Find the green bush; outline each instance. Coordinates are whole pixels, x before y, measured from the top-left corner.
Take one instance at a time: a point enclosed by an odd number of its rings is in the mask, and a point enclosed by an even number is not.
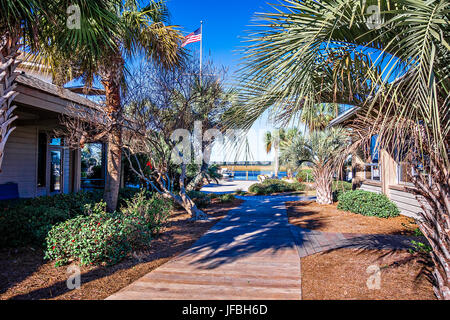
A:
[[[346,192],[347,191],[351,191],[352,189],[352,183],[345,181],[333,181],[332,184],[332,191],[342,191]]]
[[[187,194],[191,199],[199,208],[203,208],[211,204],[211,196],[203,192],[193,190],[188,192],[187,193]]]
[[[297,181],[302,182],[314,182],[313,170],[311,169],[301,169],[296,175],[296,177]]]
[[[258,195],[265,195],[275,193],[289,192],[298,191],[305,191],[305,185],[298,183],[290,183],[286,181],[273,179],[265,179],[262,183],[258,183],[254,184],[249,187],[249,192],[254,193]]]
[[[131,251],[144,248],[149,245],[153,234],[158,233],[166,221],[169,215],[170,208],[163,199],[156,196],[150,197],[145,191],[141,191],[130,200],[126,201],[126,206],[122,208],[121,212],[111,213],[105,213],[106,204],[102,202],[93,205],[88,203],[84,216],[79,216],[53,226],[46,238],[46,249],[45,258],[56,261],[56,265],[63,265],[77,259],[81,265],[115,264],[128,255]]]
[[[352,183],[344,181],[333,181],[332,183],[333,201],[336,202],[341,194],[352,190]]]
[[[152,196],[146,190],[142,190],[129,200],[125,200],[125,204],[120,211],[124,216],[137,221],[144,221],[146,227],[154,235],[159,234],[169,218],[170,212],[173,208],[172,203],[164,199],[160,196],[156,194]]]
[[[85,206],[97,203],[102,199],[103,191],[93,191],[91,192],[81,192],[68,194],[64,194],[26,199],[20,199],[12,201],[0,201],[0,242],[0,247],[42,246],[49,230],[56,224],[81,215],[85,215]],[[126,189],[120,191],[120,203],[124,203],[124,200],[139,191],[138,189],[131,190]]]
[[[234,195],[232,194],[221,194],[219,198],[221,203],[228,203],[232,202],[236,199]]]
[[[395,217],[399,215],[399,210],[395,204],[389,200],[386,196],[382,194],[378,194],[362,190],[357,190],[353,191],[349,191],[341,194],[338,198],[339,203],[338,205],[338,209],[360,214],[367,216],[375,216],[383,218]]]
[[[83,214],[83,207],[87,204],[92,204],[101,199],[101,194],[80,192],[75,194],[62,194],[51,197],[40,197],[32,199],[20,200],[10,203],[0,213],[0,247],[18,247],[31,245],[36,246],[42,246],[44,242],[46,235],[53,225]]]

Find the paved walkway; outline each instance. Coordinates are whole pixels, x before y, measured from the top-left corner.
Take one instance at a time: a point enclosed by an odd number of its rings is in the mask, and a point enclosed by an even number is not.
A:
[[[221,179],[223,180],[219,180],[219,184],[209,184],[204,186],[201,190],[202,191],[208,193],[214,193],[218,194],[229,193],[233,193],[239,190],[246,191],[248,191],[249,187],[254,184],[258,182],[258,181],[233,180],[227,180]]]
[[[239,208],[230,211],[228,216],[220,221],[194,244],[190,249],[108,298],[109,299],[161,299],[242,300],[259,299],[266,300],[275,299],[296,300],[301,299],[301,282],[300,257],[339,247],[378,248],[383,249],[390,248],[401,249],[409,246],[409,241],[403,236],[354,235],[334,233],[323,233],[299,228],[289,224],[284,201],[301,200],[295,196],[279,197],[256,196],[242,198],[246,200]]]

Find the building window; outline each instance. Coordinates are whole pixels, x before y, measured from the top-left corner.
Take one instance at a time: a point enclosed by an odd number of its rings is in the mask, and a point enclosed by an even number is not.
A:
[[[379,163],[379,148],[377,143],[378,135],[374,135],[371,139],[370,148],[370,163],[366,164],[365,164],[364,168],[365,178],[367,180],[377,181],[381,181],[381,169]]]
[[[50,153],[51,162],[50,163],[50,192],[61,192],[62,190],[62,150],[51,150]]]
[[[63,145],[62,140],[61,138],[54,138],[50,139],[49,145],[52,146],[61,146]]]
[[[105,184],[105,155],[104,148],[102,143],[90,143],[85,145],[81,152],[81,188],[85,190],[96,189],[103,189]]]
[[[47,163],[47,137],[46,133],[39,133],[38,138],[38,161],[37,182],[37,186],[40,187],[45,187],[46,185],[46,175],[47,169],[46,171]]]
[[[412,170],[412,167],[407,164],[406,162],[403,162],[398,165],[397,170],[398,183],[400,184],[404,184],[411,183],[411,179],[409,174],[408,176],[408,170]]]
[[[368,180],[377,181],[381,181],[381,169],[379,165],[380,164],[374,163],[376,164],[366,164],[365,167],[365,179]]]

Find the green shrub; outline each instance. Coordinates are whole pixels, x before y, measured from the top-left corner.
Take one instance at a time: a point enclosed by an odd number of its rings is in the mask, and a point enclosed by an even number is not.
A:
[[[396,205],[392,202],[383,194],[378,194],[362,190],[356,190],[354,191],[349,191],[341,194],[338,198],[339,203],[338,205],[338,209],[360,214],[368,216],[375,216],[383,218],[386,218],[398,216],[400,212]]]
[[[122,208],[121,212],[111,213],[105,213],[106,204],[102,202],[93,205],[88,203],[85,208],[85,215],[76,217],[53,226],[46,238],[46,249],[45,258],[56,261],[56,265],[63,265],[77,259],[81,265],[115,264],[128,255],[131,251],[144,248],[149,245],[152,235],[159,232],[167,220],[171,208],[163,199],[156,195],[152,197],[145,191],[141,191],[130,200],[126,201],[126,206]]]
[[[187,192],[187,194],[194,202],[199,208],[203,208],[211,204],[211,199],[210,195],[203,192],[199,191],[192,190],[192,191]]]
[[[262,183],[258,183],[254,184],[249,187],[249,192],[254,193],[258,195],[265,195],[275,193],[289,192],[298,191],[305,191],[305,185],[298,183],[290,183],[286,181],[273,179],[265,179]]]
[[[411,247],[408,251],[412,254],[417,253],[415,252],[428,254],[433,251],[431,246],[425,243],[418,241],[411,240],[412,248]]]
[[[313,170],[311,169],[301,169],[296,175],[296,177],[297,181],[302,182],[314,182]]]
[[[159,234],[169,218],[170,212],[173,208],[172,203],[167,201],[167,200],[156,194],[152,196],[146,190],[142,190],[129,200],[125,200],[125,204],[120,211],[125,217],[139,221],[143,221],[148,230],[150,230],[153,235]]]
[[[83,206],[92,203],[92,204],[101,199],[101,193],[91,193],[81,192],[74,194],[62,194],[51,197],[40,197],[32,199],[19,200],[4,208],[0,213],[0,247],[18,247],[31,245],[36,246],[42,246],[44,242],[46,235],[53,225],[83,214]]]
[[[352,183],[345,181],[333,181],[332,184],[332,190],[335,191],[342,191],[346,192],[347,191],[351,191],[352,189]]]
[[[49,230],[56,224],[73,218],[81,215],[85,215],[85,205],[93,205],[101,200],[103,195],[102,191],[93,191],[91,192],[81,192],[68,194],[64,194],[26,199],[20,199],[13,201],[0,201],[0,239],[0,247],[42,246]],[[139,191],[138,189],[123,189],[120,193],[120,202],[124,204],[124,200]]]
[[[221,203],[228,203],[232,202],[236,199],[234,195],[232,194],[221,194],[219,198]]]
[[[344,181],[333,181],[332,183],[333,201],[336,202],[341,194],[352,190],[352,183]]]

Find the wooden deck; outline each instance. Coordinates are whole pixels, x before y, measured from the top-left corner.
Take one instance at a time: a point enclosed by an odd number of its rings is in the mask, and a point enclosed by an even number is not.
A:
[[[213,300],[290,299],[294,300],[301,299],[301,285],[300,260],[293,236],[290,230],[284,203],[280,201],[265,201],[262,197],[259,201],[248,200],[238,209],[233,210],[230,214],[211,229],[187,251],[108,298],[112,300],[142,299],[147,300]]]

